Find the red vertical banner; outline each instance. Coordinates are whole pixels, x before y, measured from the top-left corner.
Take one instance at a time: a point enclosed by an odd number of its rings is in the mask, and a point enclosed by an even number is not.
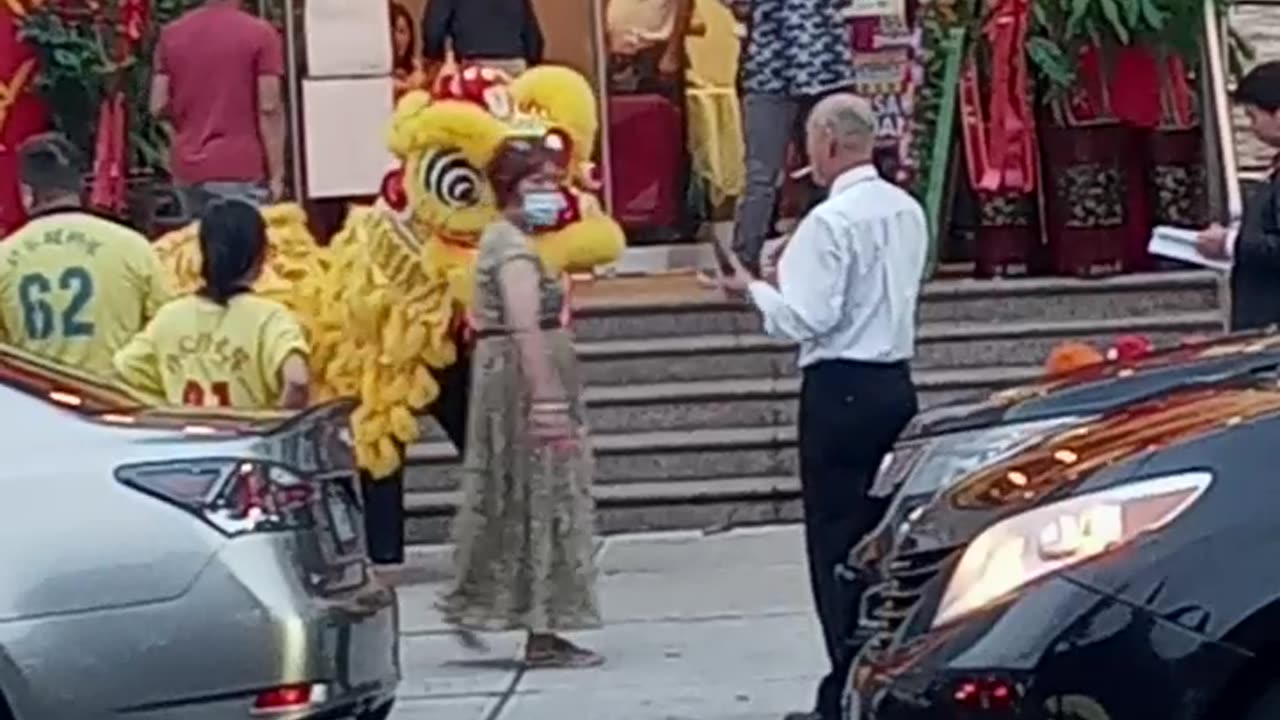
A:
[[[48,109],[34,89],[37,72],[37,60],[33,49],[19,38],[21,20],[28,8],[36,4],[39,0],[2,0],[0,4],[0,235],[5,235],[26,221],[18,190],[16,149],[26,138],[49,129]]]

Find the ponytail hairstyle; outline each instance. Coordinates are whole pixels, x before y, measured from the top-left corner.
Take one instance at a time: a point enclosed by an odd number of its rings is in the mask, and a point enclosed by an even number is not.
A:
[[[201,274],[205,284],[199,291],[200,295],[224,306],[235,295],[251,291],[254,271],[260,268],[267,245],[265,224],[258,209],[244,201],[228,199],[214,202],[206,209],[201,218],[198,232],[202,259]]]

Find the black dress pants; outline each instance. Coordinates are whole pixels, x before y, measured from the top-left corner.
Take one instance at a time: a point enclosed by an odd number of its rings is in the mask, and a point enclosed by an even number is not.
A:
[[[404,562],[404,467],[389,477],[375,480],[366,472],[361,471],[362,491],[365,507],[366,538],[368,554],[375,564],[398,564]],[[465,445],[470,386],[470,354],[460,346],[458,359],[452,366],[434,375],[440,386],[440,393],[428,412],[437,420],[459,453],[465,453]]]
[[[918,408],[908,363],[881,364],[844,361],[821,361],[803,369],[799,424],[800,469],[808,562],[812,588],[831,670],[819,685],[815,710],[826,720],[839,720],[842,692],[854,654],[848,642],[855,618],[850,609],[858,607],[846,596],[852,589],[836,576],[836,566],[845,560],[850,549],[881,521],[889,499],[868,497],[880,463]]]

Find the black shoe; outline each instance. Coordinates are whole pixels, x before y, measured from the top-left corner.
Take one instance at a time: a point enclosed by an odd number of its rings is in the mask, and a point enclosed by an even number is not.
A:
[[[807,712],[795,712],[789,713],[784,716],[783,720],[823,720],[823,717],[815,711],[811,711]]]

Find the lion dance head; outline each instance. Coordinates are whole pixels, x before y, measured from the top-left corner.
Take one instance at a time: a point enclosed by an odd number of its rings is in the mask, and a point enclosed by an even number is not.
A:
[[[603,212],[593,192],[598,189],[593,162],[598,124],[595,96],[585,78],[573,70],[558,66],[537,66],[514,80],[494,68],[467,66],[440,76],[432,93],[416,92],[406,95],[398,104],[389,135],[389,145],[400,164],[383,182],[382,199],[414,236],[422,239],[427,264],[446,269],[456,301],[469,306],[472,262],[483,229],[500,214],[484,171],[504,140],[517,135],[542,143],[560,158],[566,206],[557,224],[536,236],[538,251],[549,273],[585,271],[618,258],[626,242],[621,227]]]

